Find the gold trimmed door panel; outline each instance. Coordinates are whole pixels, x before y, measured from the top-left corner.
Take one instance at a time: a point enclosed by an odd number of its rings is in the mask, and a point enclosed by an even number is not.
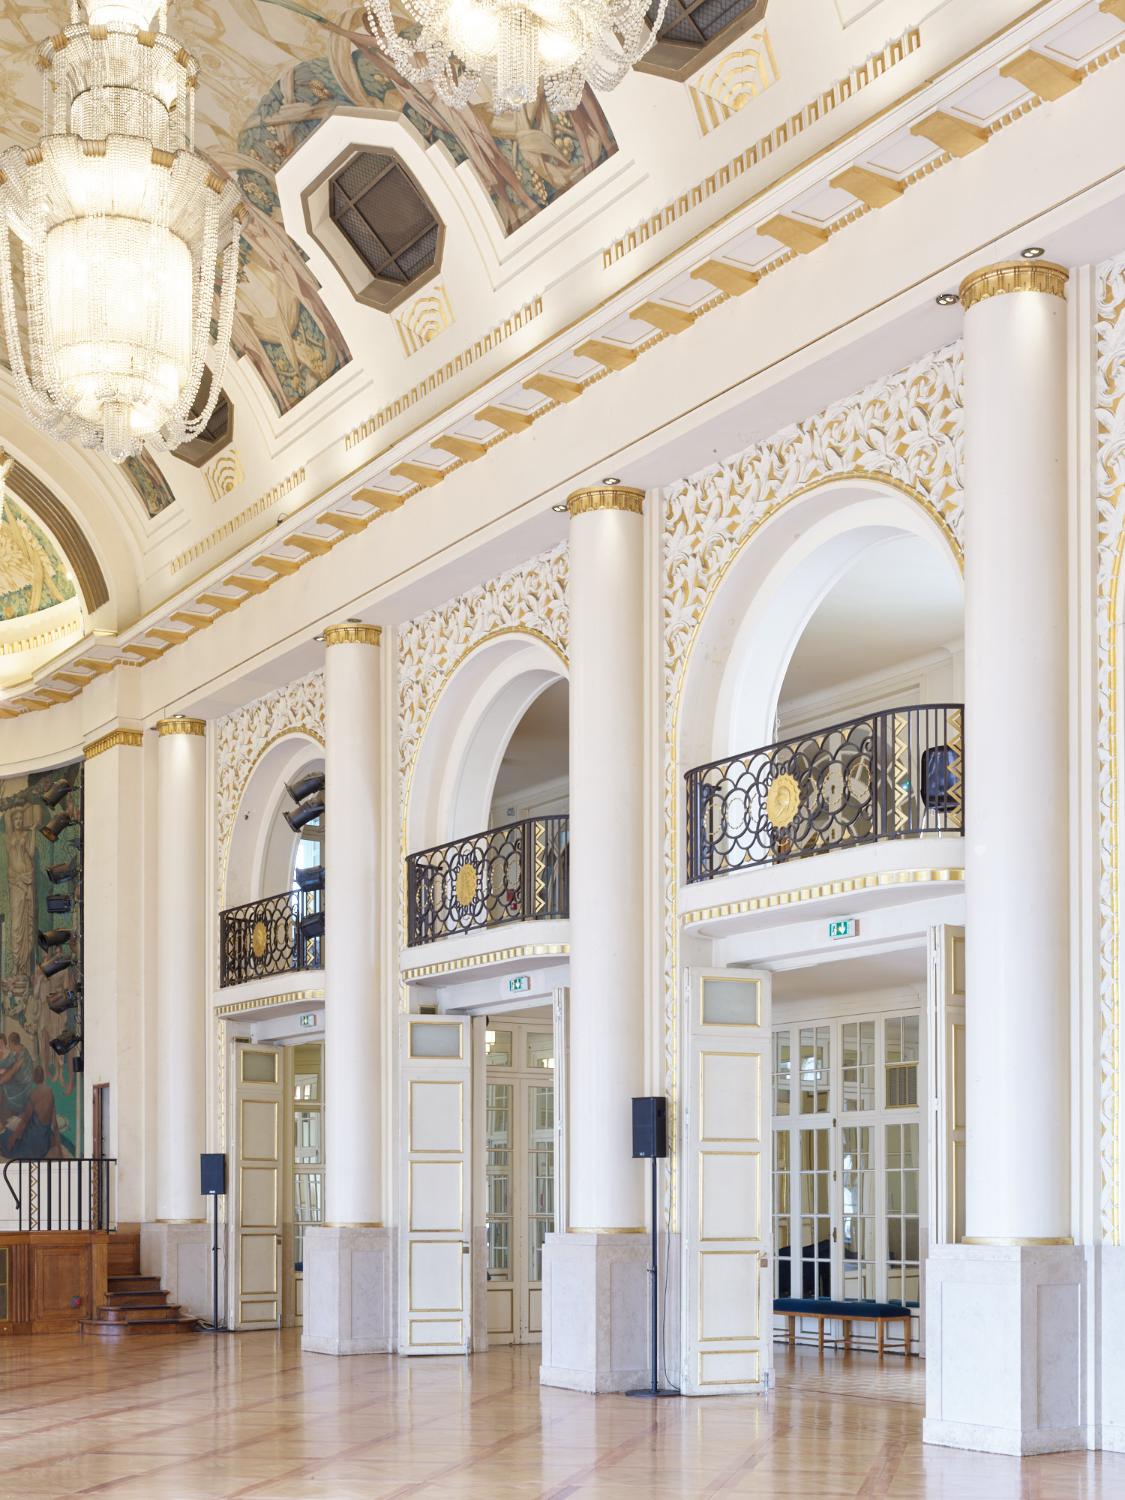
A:
[[[757,1393],[767,1389],[772,1357],[772,1297],[769,1256],[771,1230],[769,1157],[771,1128],[769,1102],[770,975],[761,970],[689,970],[685,1084],[683,1205],[685,1344],[681,1388],[688,1394]]]
[[[282,1324],[281,1257],[285,1099],[282,1048],[239,1043],[235,1046],[234,1061],[236,1082],[233,1125],[234,1169],[231,1186],[235,1250],[233,1270],[234,1326],[240,1330],[275,1328]]]

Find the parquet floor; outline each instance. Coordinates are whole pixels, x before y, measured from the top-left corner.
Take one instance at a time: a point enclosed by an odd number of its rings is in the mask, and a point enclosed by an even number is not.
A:
[[[299,1500],[570,1500],[669,1500],[681,1497],[892,1497],[896,1500],[1072,1500],[1076,1497],[1125,1497],[1125,1455],[1067,1454],[1022,1461],[924,1447],[920,1444],[922,1365],[860,1354],[844,1357],[778,1349],[778,1387],[770,1399],[641,1402],[620,1398],[592,1398],[538,1387],[536,1350],[497,1350],[470,1360],[302,1356],[296,1334],[287,1333],[112,1344],[69,1338],[0,1340],[0,1497],[93,1495],[151,1500]]]

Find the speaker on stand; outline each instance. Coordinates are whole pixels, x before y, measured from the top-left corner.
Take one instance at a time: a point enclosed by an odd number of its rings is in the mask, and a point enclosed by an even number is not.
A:
[[[203,1325],[201,1331],[211,1333],[230,1331],[219,1324],[219,1198],[226,1195],[226,1156],[222,1153],[202,1153],[200,1157],[201,1194],[212,1198],[213,1209],[212,1277],[213,1281],[213,1320],[211,1326]]]
[[[677,1389],[660,1388],[658,1378],[659,1360],[658,1320],[659,1300],[658,1255],[659,1217],[658,1192],[658,1161],[667,1157],[667,1099],[660,1095],[632,1099],[633,1159],[648,1159],[651,1164],[651,1203],[652,1225],[651,1259],[648,1271],[650,1282],[650,1387],[628,1391],[627,1396],[642,1398],[676,1397],[682,1393]]]

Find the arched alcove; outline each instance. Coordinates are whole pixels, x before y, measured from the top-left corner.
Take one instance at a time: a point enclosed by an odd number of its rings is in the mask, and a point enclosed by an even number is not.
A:
[[[514,735],[536,700],[566,677],[565,663],[552,646],[528,633],[513,632],[488,639],[471,650],[454,670],[440,692],[421,737],[407,796],[405,815],[407,850],[416,852],[490,827],[498,775]]]
[[[220,905],[226,909],[289,889],[298,835],[288,827],[282,814],[293,807],[285,786],[307,771],[324,769],[324,749],[310,737],[298,732],[284,737],[265,751],[249,776],[233,823],[223,889],[220,893]]]

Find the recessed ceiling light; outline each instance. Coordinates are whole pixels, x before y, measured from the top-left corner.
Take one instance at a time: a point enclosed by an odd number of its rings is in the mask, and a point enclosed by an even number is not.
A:
[[[954,305],[959,302],[959,297],[956,293],[947,291],[937,295],[935,299],[937,305],[944,307]]]
[[[314,642],[323,644],[325,641],[325,633],[319,633],[314,638]]]
[[[611,476],[602,478],[602,482],[605,486],[612,487],[620,486],[622,482],[620,478],[615,476]]]
[[[557,513],[566,513],[568,509],[567,503],[563,502],[552,504],[552,510]]]
[[[1039,246],[1030,246],[1021,250],[1020,254],[1022,258],[1030,260],[1041,258],[1045,253],[1044,247]]]
[[[287,513],[280,513],[276,519],[276,525],[281,526],[288,518]]]

